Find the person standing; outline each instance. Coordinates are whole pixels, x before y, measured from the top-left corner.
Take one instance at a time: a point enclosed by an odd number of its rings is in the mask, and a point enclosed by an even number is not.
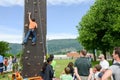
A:
[[[7,71],[8,63],[8,58],[5,58],[3,64],[4,62],[5,71]]]
[[[106,69],[106,71],[103,75],[101,80],[106,80],[110,77],[113,76],[113,80],[120,80],[120,47],[115,47],[113,51],[113,55],[112,53],[113,58],[116,62],[109,67],[107,71]]]
[[[8,71],[12,71],[13,64],[12,63],[12,56],[10,56],[8,60],[8,70],[7,68]]]
[[[101,65],[102,69],[100,70],[104,71],[109,67],[109,63],[105,58],[103,54],[100,54],[99,59],[100,59],[100,63],[99,64]]]
[[[74,66],[73,62],[69,62],[67,66],[68,67],[70,68],[70,73],[73,78],[74,76]]]
[[[54,75],[54,73],[53,69],[51,65],[52,61],[52,58],[48,58],[47,60],[47,64],[45,69],[44,72],[43,76],[43,80],[52,80]]]
[[[0,75],[4,74],[3,73],[3,63],[4,59],[2,55],[0,55]]]
[[[36,34],[35,30],[37,27],[37,22],[36,24],[35,19],[31,19],[30,15],[31,17],[31,12],[28,13],[29,17],[29,29],[26,35],[22,44],[26,44],[28,39],[31,34],[32,34],[32,45],[35,45],[36,39]]]
[[[54,79],[55,77],[55,71],[56,61],[54,59],[54,55],[52,54],[50,54],[49,58],[53,59],[52,60],[51,66],[53,67],[54,73]]]
[[[100,72],[99,77],[101,78],[104,73],[109,67],[109,63],[105,58],[103,54],[100,54],[99,59],[100,59],[100,63],[98,64],[100,64],[102,68]]]
[[[87,58],[86,55],[87,54],[86,50],[81,50],[80,53],[80,58],[79,58],[75,61],[74,66],[76,68],[74,68],[76,76],[78,77],[76,78],[81,78],[81,80],[87,80],[89,77],[89,75],[92,69],[91,66],[92,68],[91,63]],[[77,74],[78,72],[78,76]]]

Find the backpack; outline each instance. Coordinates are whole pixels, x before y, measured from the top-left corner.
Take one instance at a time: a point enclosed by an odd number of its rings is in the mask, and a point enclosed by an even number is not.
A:
[[[119,66],[120,69],[120,63],[114,63],[113,65]],[[115,77],[114,73],[112,76],[113,76],[113,80],[116,80]]]
[[[120,63],[113,63],[113,65],[119,66],[120,69]]]

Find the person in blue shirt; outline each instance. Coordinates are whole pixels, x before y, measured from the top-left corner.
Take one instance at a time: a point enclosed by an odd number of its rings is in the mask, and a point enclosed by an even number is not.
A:
[[[2,55],[0,55],[0,75],[4,74],[3,73],[3,61],[4,59]]]

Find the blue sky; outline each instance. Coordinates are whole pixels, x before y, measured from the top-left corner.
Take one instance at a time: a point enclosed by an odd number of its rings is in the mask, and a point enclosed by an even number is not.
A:
[[[87,14],[86,13],[89,9],[92,4],[93,6],[94,0],[47,0],[47,39],[63,39],[76,38],[78,36],[78,32],[76,28],[76,26],[80,21],[83,15]],[[12,43],[22,43],[23,36],[23,32],[24,14],[24,0],[0,0],[0,33],[0,41],[6,41]]]

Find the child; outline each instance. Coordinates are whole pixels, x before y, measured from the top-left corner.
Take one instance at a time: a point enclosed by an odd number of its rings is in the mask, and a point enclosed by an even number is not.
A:
[[[73,78],[71,74],[70,73],[70,69],[71,68],[67,67],[64,69],[65,73],[66,74],[62,74],[60,77],[60,80],[73,80]]]
[[[73,62],[69,62],[67,66],[68,67],[70,68],[70,73],[72,76],[73,78],[74,73],[74,69]]]
[[[94,66],[93,70],[94,71],[89,74],[91,75],[90,79],[87,80],[100,80],[99,76],[98,76],[102,67],[98,64]]]

